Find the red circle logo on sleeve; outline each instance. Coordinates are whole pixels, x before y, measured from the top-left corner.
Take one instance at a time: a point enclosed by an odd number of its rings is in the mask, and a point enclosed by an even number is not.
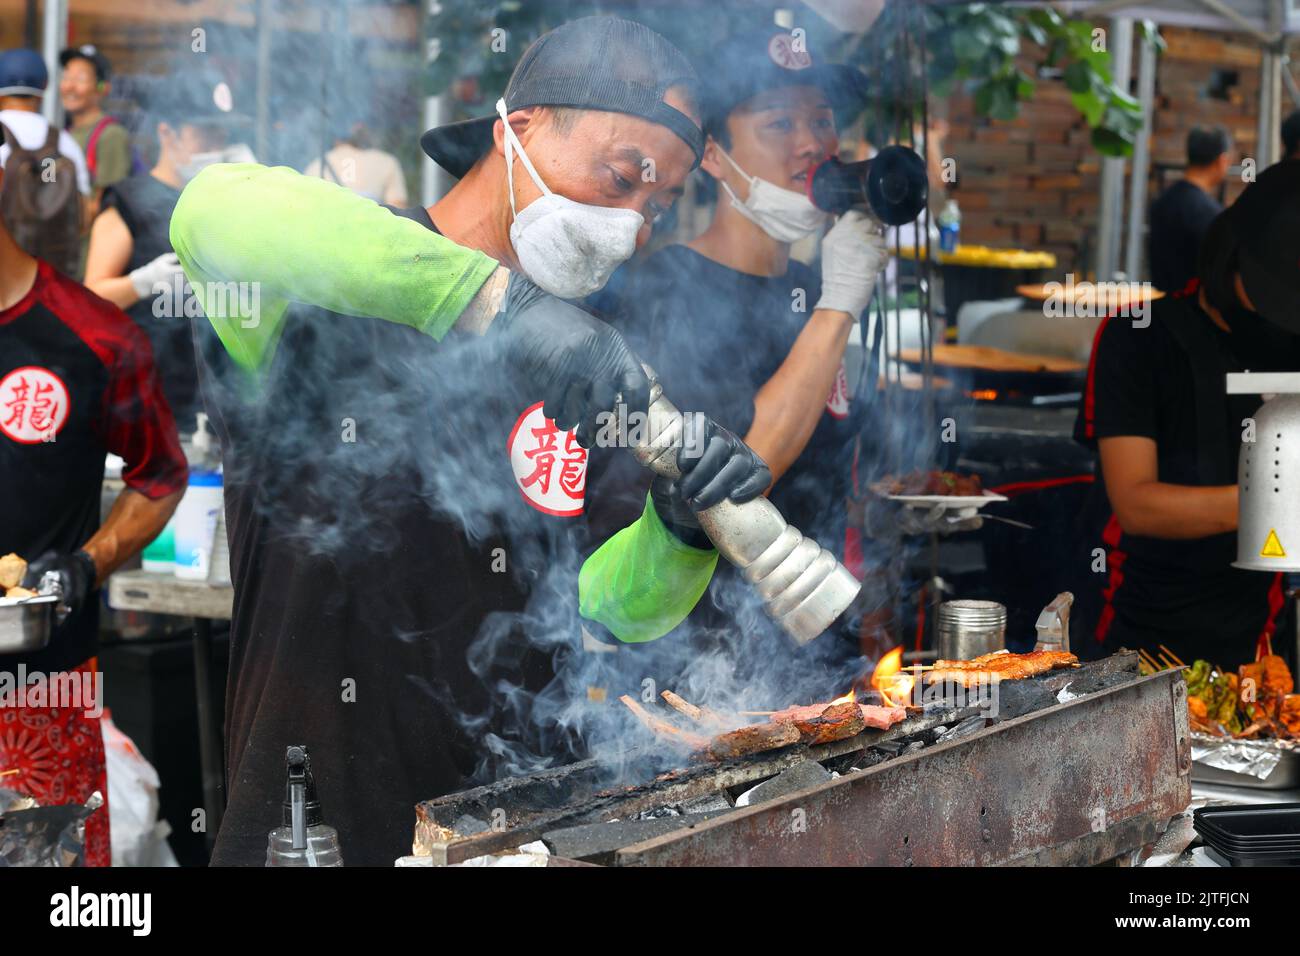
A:
[[[588,452],[578,444],[573,431],[559,431],[553,419],[546,418],[542,410],[543,402],[538,402],[524,411],[511,431],[508,441],[510,460],[516,482],[528,504],[546,514],[564,517],[580,515],[583,511]]]
[[[846,371],[842,360],[826,404],[826,412],[836,419],[842,419],[848,416],[851,400]]]
[[[34,444],[52,440],[65,424],[69,413],[69,393],[63,381],[48,369],[36,366],[26,366],[15,369],[0,379],[0,431],[17,443]]]

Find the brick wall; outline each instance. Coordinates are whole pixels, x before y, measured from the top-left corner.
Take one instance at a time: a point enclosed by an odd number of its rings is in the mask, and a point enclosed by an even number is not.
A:
[[[1060,81],[1039,79],[1033,99],[1023,104],[1015,121],[995,121],[975,115],[971,96],[959,91],[937,106],[948,119],[950,131],[944,146],[945,155],[956,159],[958,180],[954,195],[962,211],[962,241],[993,246],[1048,250],[1057,255],[1061,272],[1091,268],[1097,218],[1100,156],[1090,145],[1090,131],[1071,103],[1068,92]],[[1161,170],[1160,165],[1181,167],[1185,160],[1185,137],[1190,126],[1218,123],[1229,130],[1238,151],[1233,161],[1254,151],[1259,51],[1244,38],[1167,27],[1162,32],[1169,47],[1158,61],[1148,197],[1178,177],[1177,170]],[[1223,100],[1207,94],[1216,70],[1237,73]],[[1230,179],[1226,191],[1228,202],[1244,187]],[[1033,65],[1028,58],[1020,66],[1032,75]],[[1135,51],[1133,72],[1136,89],[1137,56]]]

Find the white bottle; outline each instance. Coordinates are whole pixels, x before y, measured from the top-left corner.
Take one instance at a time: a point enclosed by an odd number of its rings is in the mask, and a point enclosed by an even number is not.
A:
[[[192,457],[187,488],[174,516],[174,558],[173,573],[178,578],[189,580],[208,580],[218,519],[223,510],[223,478],[218,449],[208,425],[208,416],[200,411],[197,415],[197,427],[191,438]]]

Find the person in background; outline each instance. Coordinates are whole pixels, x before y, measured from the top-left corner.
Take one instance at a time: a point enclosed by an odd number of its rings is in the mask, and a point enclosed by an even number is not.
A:
[[[183,315],[157,316],[154,309],[156,291],[167,298],[184,279],[180,264],[172,249],[169,236],[170,220],[183,187],[196,171],[195,157],[209,155],[225,146],[228,138],[227,114],[216,105],[212,83],[207,77],[175,77],[165,86],[158,86],[144,105],[146,114],[157,123],[158,161],[148,173],[129,177],[108,188],[103,197],[103,210],[92,226],[85,279],[88,288],[125,310],[149,336],[167,399],[184,434],[192,430],[200,404],[195,353],[188,318]]]
[[[44,259],[66,275],[79,276],[81,243],[91,189],[84,153],[69,133],[53,129],[41,113],[41,102],[48,84],[48,71],[39,53],[28,49],[14,49],[0,53],[0,165],[9,171],[10,191],[45,188],[58,190],[58,198],[37,204],[17,201],[18,193],[12,192],[0,209],[11,235],[23,250]],[[22,160],[10,169],[10,160],[16,148]],[[52,182],[47,173],[51,168],[55,171]]]
[[[305,175],[329,180],[340,184],[361,195],[387,205],[398,207],[405,206],[408,201],[405,179],[396,156],[371,146],[371,135],[364,123],[357,121],[347,125],[345,130],[335,140],[333,148],[322,157],[312,160],[303,171]]]
[[[736,35],[716,49],[703,86],[705,148],[701,166],[719,193],[708,228],[686,243],[666,246],[630,267],[613,315],[635,352],[656,371],[666,393],[680,408],[697,409],[736,430],[770,467],[775,483],[769,496],[791,524],[838,555],[844,552],[851,464],[863,410],[852,401],[843,360],[850,331],[866,307],[888,254],[884,238],[861,211],[849,211],[834,223],[806,197],[813,167],[839,150],[834,108],[861,105],[863,82],[857,70],[822,62],[778,27]],[[647,491],[662,499],[669,481],[652,477],[621,456],[608,478],[593,478],[594,508],[622,500],[621,511],[610,523],[618,526],[636,515]],[[711,601],[702,602],[688,623],[698,625],[723,605],[723,591],[737,593],[727,569],[714,576]],[[791,257],[791,244],[827,227],[818,271]],[[608,481],[620,487],[618,495],[598,494]],[[696,542],[707,546],[707,539],[695,528]]]
[[[1090,574],[1100,609],[1093,634],[1080,633],[1075,645],[1080,654],[1091,658],[1123,646],[1156,650],[1162,642],[1188,663],[1199,657],[1230,668],[1254,659],[1256,646],[1275,631],[1284,601],[1282,575],[1236,569],[1238,512],[1237,465],[1245,424],[1261,405],[1260,396],[1225,394],[1226,373],[1300,371],[1300,235],[1292,225],[1300,218],[1300,164],[1282,163],[1270,167],[1213,221],[1202,244],[1194,282],[1183,291],[1154,302],[1147,325],[1119,316],[1106,319],[1098,329],[1074,437],[1098,452],[1101,481],[1095,484],[1092,520],[1106,550],[1105,574]]]
[[[1294,110],[1283,121],[1280,128],[1280,134],[1283,150],[1282,161],[1300,159],[1300,110]]]
[[[1223,128],[1194,127],[1187,135],[1187,166],[1183,177],[1166,189],[1152,204],[1149,211],[1148,258],[1152,281],[1157,289],[1170,293],[1182,291],[1196,275],[1196,266],[1200,244],[1211,222],[1223,208],[1215,196],[1226,178],[1231,162],[1231,139]]]
[[[62,50],[59,59],[62,70],[59,85],[61,101],[67,116],[68,131],[84,153],[92,190],[88,213],[91,219],[97,214],[103,189],[131,175],[133,159],[129,132],[119,120],[103,112],[102,103],[111,93],[111,66],[107,58],[91,44]]]
[[[147,338],[119,309],[20,249],[4,225],[0,223],[0,549],[30,561],[22,585],[35,590],[49,571],[56,575],[69,611],[42,650],[0,656],[4,687],[40,674],[50,682],[67,674],[83,692],[97,678],[98,589],[109,574],[142,549],[166,525],[187,485],[187,469],[171,414],[158,382]],[[29,794],[42,804],[84,803],[95,790],[108,797],[99,714],[103,698],[34,701],[17,691],[0,699],[0,769],[5,787]],[[107,867],[111,858],[107,803],[86,822],[86,862]],[[125,487],[101,526],[100,509],[105,459],[110,452],[123,458]],[[9,186],[8,174],[0,169],[0,198]]]

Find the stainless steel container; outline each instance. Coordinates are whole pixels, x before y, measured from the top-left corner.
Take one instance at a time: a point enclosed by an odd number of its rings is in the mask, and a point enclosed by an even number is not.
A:
[[[1255,442],[1243,442],[1239,458],[1239,519],[1237,567],[1267,571],[1300,570],[1300,510],[1296,506],[1300,483],[1300,395],[1283,395],[1266,402],[1255,414]]]
[[[939,605],[936,626],[939,656],[946,660],[966,660],[1005,649],[1006,607],[997,602],[977,600],[952,600]]]
[[[54,624],[56,608],[59,601],[59,595],[46,595],[27,599],[14,603],[0,604],[0,654],[29,653],[41,650],[48,645]]]

